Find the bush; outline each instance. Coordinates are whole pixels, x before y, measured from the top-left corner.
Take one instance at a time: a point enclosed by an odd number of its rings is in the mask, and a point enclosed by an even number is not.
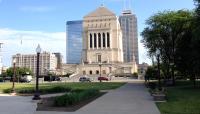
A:
[[[54,86],[56,87],[52,87],[40,88],[39,90],[40,94],[46,94],[55,93],[66,92],[70,92],[71,90],[72,89],[68,87],[58,86]],[[16,93],[25,94],[33,94],[35,92],[35,88],[24,88],[22,89],[16,89]],[[10,93],[11,91],[10,87],[9,89],[4,89],[3,92],[6,93]]]
[[[150,89],[155,89],[157,85],[157,83],[155,82],[150,82],[149,81],[148,86]]]
[[[60,107],[64,106],[68,106],[73,105],[77,103],[91,98],[98,95],[99,94],[99,90],[93,89],[90,89],[86,90],[80,90],[76,91],[76,90],[61,96],[55,98],[54,103],[54,105]]]
[[[3,93],[11,93],[11,89],[5,89],[4,88]]]
[[[72,89],[68,87],[58,86],[54,86],[56,87],[48,88],[42,88],[38,91],[42,94],[51,93],[55,93],[66,92],[70,92],[71,90]]]

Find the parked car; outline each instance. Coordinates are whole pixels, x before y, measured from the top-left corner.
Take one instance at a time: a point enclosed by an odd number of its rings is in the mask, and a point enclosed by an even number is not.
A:
[[[25,75],[21,77],[19,81],[22,82],[31,82],[33,78],[32,77],[31,75]]]
[[[55,81],[62,81],[61,77],[57,77],[56,76]]]
[[[90,78],[85,76],[81,77],[79,79],[80,82],[91,82]]]
[[[102,80],[108,81],[108,78],[106,77],[101,77],[103,76],[99,77],[98,78],[99,81],[104,81]]]

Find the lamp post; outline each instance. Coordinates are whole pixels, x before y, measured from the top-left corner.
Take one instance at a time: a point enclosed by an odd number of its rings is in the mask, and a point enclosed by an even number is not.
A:
[[[16,72],[16,58],[13,58],[13,71],[12,84],[12,91],[10,92],[15,93],[15,86]]]
[[[158,75],[158,84],[159,88],[157,89],[161,90],[161,83],[160,70],[160,50],[157,50],[157,63],[158,73],[157,71]]]
[[[39,43],[36,49],[37,56],[37,60],[36,73],[36,88],[35,93],[33,99],[34,100],[40,100],[41,98],[40,99],[39,86],[39,59],[41,51],[41,50]]]
[[[109,69],[109,73],[110,79],[111,81],[112,75],[111,77],[112,67],[110,64]]]
[[[99,63],[99,69],[100,67],[99,71],[100,69],[99,76],[100,78],[101,76],[101,69],[102,65],[103,64]],[[102,82],[101,77],[99,81]]]

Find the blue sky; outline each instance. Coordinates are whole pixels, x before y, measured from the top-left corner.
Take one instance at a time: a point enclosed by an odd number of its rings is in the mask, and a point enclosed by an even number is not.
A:
[[[124,7],[123,0],[62,0],[0,0],[0,42],[4,42],[3,51],[3,63],[6,67],[11,65],[11,55],[18,53],[35,53],[35,49],[39,42],[44,51],[57,52],[61,52],[65,60],[65,41],[66,21],[75,20],[82,20],[83,16],[94,10],[99,7],[103,2],[105,6],[118,15],[120,15]],[[190,9],[194,9],[194,5],[193,0],[129,0],[127,7],[130,7],[131,9],[136,15],[138,19],[138,36],[145,26],[145,21],[147,18],[160,11],[169,10]],[[145,62],[151,63],[149,59],[147,59],[146,52],[141,43],[139,43],[140,59],[140,63]],[[141,38],[139,35],[139,41]],[[22,39],[22,44],[20,43]]]

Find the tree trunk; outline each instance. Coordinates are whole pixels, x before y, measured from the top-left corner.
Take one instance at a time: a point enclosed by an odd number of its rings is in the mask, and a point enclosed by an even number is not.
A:
[[[195,89],[196,87],[196,75],[194,73],[193,78],[193,83]]]

